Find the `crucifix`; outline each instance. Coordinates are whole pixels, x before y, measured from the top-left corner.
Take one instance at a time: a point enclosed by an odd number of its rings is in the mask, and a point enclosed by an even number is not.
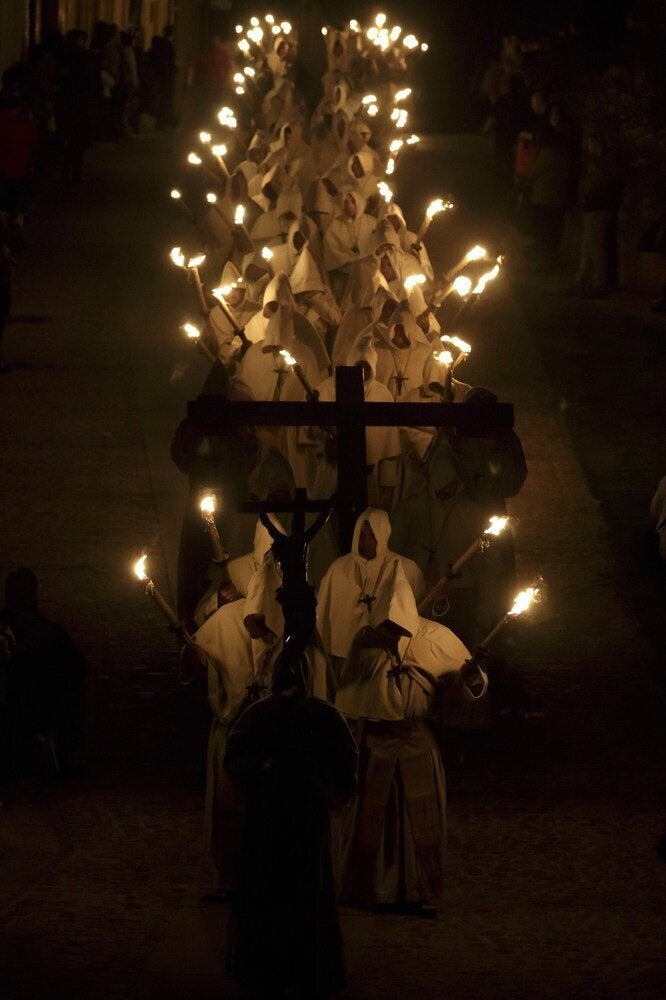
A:
[[[364,594],[359,600],[359,603],[365,604],[368,614],[370,615],[372,611],[372,606],[375,600],[376,600],[376,596],[367,594],[369,595]]]
[[[336,402],[237,401],[212,393],[204,393],[188,404],[188,416],[205,434],[228,433],[231,427],[254,426],[315,426],[336,428],[338,440],[337,457],[337,493],[330,501],[309,500],[301,494],[296,500],[282,503],[253,501],[242,503],[238,510],[257,513],[320,512],[334,507],[338,512],[340,549],[342,553],[350,551],[355,522],[367,505],[367,482],[365,428],[372,426],[407,426],[454,427],[469,434],[496,435],[513,428],[513,405],[504,403],[470,406],[465,404],[444,402],[425,403],[365,402],[362,370],[359,366],[348,367],[338,366],[335,373]]]

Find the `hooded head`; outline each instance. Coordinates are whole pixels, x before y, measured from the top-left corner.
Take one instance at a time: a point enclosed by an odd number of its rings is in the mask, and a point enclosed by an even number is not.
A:
[[[400,248],[400,241],[399,237],[391,223],[385,218],[379,222],[375,230],[374,236],[375,242],[375,256],[380,257],[387,247]]]
[[[356,208],[354,219],[355,222],[358,222],[363,214],[365,209],[366,201],[359,191],[354,188],[349,187],[342,190],[341,195],[341,201],[344,207],[345,198],[350,197],[353,201]],[[342,218],[349,218],[345,214],[343,207]]]
[[[388,326],[392,316],[398,306],[398,300],[388,288],[382,276],[382,283],[377,286],[372,303],[372,314],[374,323],[383,323]]]
[[[231,176],[229,184],[229,196],[233,204],[237,204],[245,202],[248,197],[248,179],[242,168],[238,167]]]
[[[369,507],[358,518],[355,526],[351,551],[354,556],[368,560],[384,557],[388,549],[388,543],[391,532],[391,527],[388,515],[385,511],[374,507]],[[362,550],[368,554],[363,555]]]
[[[346,145],[348,141],[350,132],[350,120],[344,109],[340,108],[335,113],[333,117],[332,128],[332,135],[336,146],[340,149],[346,149]]]
[[[372,136],[372,133],[369,127],[365,122],[355,119],[352,123],[349,130],[349,136],[348,147],[353,153],[357,153],[361,151],[368,151],[374,162],[374,158],[372,152],[368,150],[369,142]]]
[[[303,200],[301,192],[297,185],[291,185],[283,189],[277,199],[275,210],[280,228],[282,232],[287,233],[295,220],[299,218],[302,213],[303,207]]]
[[[304,294],[310,292],[325,292],[325,286],[321,278],[319,270],[308,248],[304,247],[299,254],[290,278],[291,287],[294,295]]]
[[[258,165],[264,161],[269,151],[269,141],[263,132],[257,131],[253,136],[248,148],[247,158]]]
[[[263,259],[259,251],[255,251],[248,254],[243,258],[242,271],[242,279],[249,286],[259,285],[261,287],[253,289],[253,297],[259,294],[263,281],[270,276],[270,270],[267,264]]]
[[[263,313],[264,317],[269,318],[281,310],[289,310],[293,309],[293,294],[290,282],[288,276],[283,272],[279,272],[268,284],[264,292],[263,301]]]
[[[372,332],[360,334],[349,353],[347,360],[347,364],[351,366],[362,366],[364,373],[364,381],[366,384],[375,379],[376,375],[377,361],[377,354],[374,345],[374,340]]]
[[[293,472],[289,463],[275,447],[271,446],[261,462],[258,475],[260,496],[265,500],[291,500],[294,494],[295,485]]]
[[[445,363],[437,359],[435,351],[426,358],[423,370],[423,387],[429,392],[434,392],[439,395],[438,389],[444,388],[449,366]]]
[[[456,459],[447,438],[436,438],[431,450],[428,454],[425,472],[427,483],[427,489],[431,502],[438,504],[451,499],[461,490],[461,484]]]
[[[390,319],[388,337],[393,347],[400,349],[410,349],[418,342],[424,342],[424,336],[410,311],[405,305],[400,305]]]
[[[378,219],[380,222],[386,220],[392,227],[398,236],[402,235],[407,230],[406,221],[403,213],[400,207],[393,202],[388,203],[384,202],[381,206],[378,213]]]
[[[347,169],[350,176],[354,182],[359,183],[373,174],[374,158],[370,151],[361,150],[352,154],[348,159],[347,164]]]

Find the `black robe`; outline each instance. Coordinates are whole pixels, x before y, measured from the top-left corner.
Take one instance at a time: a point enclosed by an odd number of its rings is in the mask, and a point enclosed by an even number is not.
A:
[[[245,828],[242,843],[239,888],[232,910],[231,973],[247,987],[270,989],[293,987],[310,998],[344,989],[345,979],[342,943],[337,914],[330,849],[329,809],[345,804],[356,789],[357,746],[342,716],[332,705],[313,697],[274,695],[251,706],[236,723],[228,738],[224,767],[246,800]]]

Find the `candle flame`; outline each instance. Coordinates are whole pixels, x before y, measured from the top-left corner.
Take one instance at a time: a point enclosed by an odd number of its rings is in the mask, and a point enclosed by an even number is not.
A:
[[[367,113],[370,117],[374,117],[379,113],[379,108],[377,104],[371,104],[367,109]]]
[[[419,143],[420,141],[420,137],[414,134],[412,134],[406,141],[407,145],[414,145]]]
[[[247,37],[251,40],[256,44],[259,45],[263,39],[263,29],[258,26],[253,28],[247,32]]]
[[[199,254],[192,257],[188,259],[187,265],[188,269],[194,269],[199,267],[206,259],[206,254]]]
[[[203,514],[214,515],[216,510],[216,501],[214,495],[205,495],[200,502],[200,509]]]
[[[514,603],[510,611],[506,612],[508,616],[518,616],[528,609],[534,601],[538,599],[539,592],[537,587],[529,587],[517,594],[514,599]]]
[[[390,176],[394,173],[395,167],[395,161],[393,157],[390,157],[387,163],[386,170],[386,174]]]
[[[378,28],[376,26],[372,26],[367,32],[367,37],[370,41],[374,41],[378,38],[379,32]]]
[[[485,529],[484,534],[486,535],[499,536],[509,523],[509,518],[505,516],[491,516],[489,527]]]
[[[240,83],[241,85],[244,81],[244,77],[243,73],[237,72],[239,73],[234,74],[233,79],[235,83]]]
[[[196,154],[194,152],[190,152],[187,157],[187,162],[192,165],[200,165],[202,162],[201,158]]]
[[[286,364],[290,366],[294,366],[297,363],[295,358],[286,350],[280,350],[280,354],[283,358]]]
[[[439,363],[447,365],[451,365],[453,363],[453,359],[452,354],[448,351],[442,351],[438,352],[434,352],[434,357]]]
[[[487,284],[496,278],[499,273],[500,265],[496,264],[492,269],[481,276],[474,290],[474,294],[479,295],[483,293]]]
[[[458,275],[453,282],[453,288],[463,298],[469,294],[472,288],[472,282],[470,278],[465,275]]]
[[[243,53],[248,53],[250,49],[250,45],[246,38],[242,38],[238,43],[238,47]]]
[[[421,51],[425,53],[429,50],[429,46],[428,44],[424,42],[423,44],[422,42],[420,47]]]
[[[239,24],[235,25],[235,30],[237,34],[242,34],[243,30],[243,26]]]
[[[395,43],[399,38],[402,32],[402,28],[399,26],[394,26],[390,33],[390,40]]]
[[[426,281],[426,276],[423,274],[415,274],[407,277],[404,282],[404,286],[407,291],[410,292],[418,285],[424,284]]]
[[[413,34],[409,34],[403,39],[403,43],[406,48],[411,49],[418,47],[418,41]]]
[[[377,99],[376,95],[372,94],[368,94],[362,98],[362,104],[365,106],[376,103]]]
[[[434,216],[453,207],[450,202],[445,202],[440,198],[431,202],[426,211],[427,217],[432,220]]]
[[[281,30],[280,26],[276,25],[273,25],[271,31],[272,29],[272,34],[276,36],[280,34],[281,34]]]
[[[255,78],[256,73],[253,67],[247,67],[243,68],[243,72],[247,77],[251,78]]]
[[[216,194],[212,192],[208,192],[206,195],[206,201],[210,204],[214,204],[216,203],[218,199]]]
[[[402,148],[403,144],[403,140],[399,139],[395,139],[390,143],[389,150],[392,153],[396,153]]]
[[[135,563],[133,569],[138,580],[143,581],[149,580],[145,569],[145,565],[147,560],[147,555],[143,554]]]
[[[222,158],[227,155],[227,149],[226,145],[222,144],[217,144],[213,146],[212,145],[211,150],[214,155],[219,158]]]
[[[328,32],[328,28],[324,26],[324,27],[321,28],[321,33],[323,36],[327,36]]]
[[[349,29],[355,32],[357,32],[360,30],[360,26],[358,21],[355,19],[353,19],[349,21]]]
[[[404,109],[400,110],[396,120],[396,128],[401,129],[406,126],[408,119],[408,112]]]
[[[456,336],[443,335],[439,339],[444,343],[450,344],[456,348],[463,354],[470,354],[472,350],[471,345]]]
[[[382,28],[386,23],[387,17],[385,13],[378,13],[375,19],[375,23],[378,28]]]
[[[234,216],[234,224],[241,226],[244,223],[245,211],[244,205],[240,204],[236,206]]]
[[[280,27],[283,33],[286,35],[290,34],[292,30],[292,26],[290,22],[287,21],[283,21],[280,23]]]
[[[486,249],[479,245],[476,245],[469,250],[465,255],[465,259],[469,262],[481,260],[488,255]]]
[[[180,190],[175,188],[173,189],[172,189],[170,193],[170,197],[175,200],[178,200],[182,198],[182,194]]]
[[[235,93],[240,96],[244,95],[245,91],[243,87],[238,85],[235,89]]]
[[[202,144],[207,144],[211,142],[212,137],[210,133],[202,130],[199,134],[199,139]]]
[[[399,103],[404,100],[405,100],[410,96],[412,92],[411,88],[408,87],[401,90],[396,93],[394,99],[394,103]]]
[[[261,251],[261,255],[264,260],[268,262],[272,259],[274,255],[272,251],[266,246],[264,246]]]
[[[265,15],[265,21],[270,24],[274,24],[275,19],[273,15],[269,13],[269,14]]]
[[[254,17],[251,17],[250,22],[251,26],[256,27],[260,24],[259,20],[256,16],[252,16]]]
[[[380,181],[378,184],[378,188],[379,192],[382,196],[387,204],[391,202],[393,198],[393,192],[386,182]]]
[[[189,339],[197,339],[201,336],[201,332],[198,327],[191,323],[187,322],[187,323],[182,324],[181,328],[185,333]]]
[[[185,263],[185,258],[180,247],[174,247],[170,252],[169,256],[173,264],[179,267],[183,267]]]

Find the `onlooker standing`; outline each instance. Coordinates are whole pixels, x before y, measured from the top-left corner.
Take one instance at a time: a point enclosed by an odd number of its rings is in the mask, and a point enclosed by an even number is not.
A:
[[[12,82],[0,97],[0,210],[9,213],[15,223],[21,224],[23,214],[26,210],[30,189],[30,174],[32,154],[37,140],[37,130],[29,109],[23,98],[18,84]]]
[[[66,34],[66,49],[62,62],[62,78],[58,119],[58,124],[64,140],[64,168],[66,180],[81,181],[82,169],[86,151],[93,139],[95,87],[90,57],[85,47],[87,36],[84,31],[73,29]]]
[[[609,241],[612,229],[613,214],[617,208],[619,183],[609,153],[605,152],[600,139],[593,135],[584,140],[584,153],[583,170],[579,186],[579,203],[582,214],[582,228],[579,266],[575,284],[584,292],[592,297],[606,294],[609,288]]]
[[[535,92],[532,97],[532,108],[539,120],[535,132],[537,152],[525,178],[529,199],[530,228],[533,241],[530,251],[534,255],[536,268],[548,270],[554,265],[561,238],[564,214],[568,199],[569,173],[569,158],[566,148],[550,124],[548,106],[544,95]]]

